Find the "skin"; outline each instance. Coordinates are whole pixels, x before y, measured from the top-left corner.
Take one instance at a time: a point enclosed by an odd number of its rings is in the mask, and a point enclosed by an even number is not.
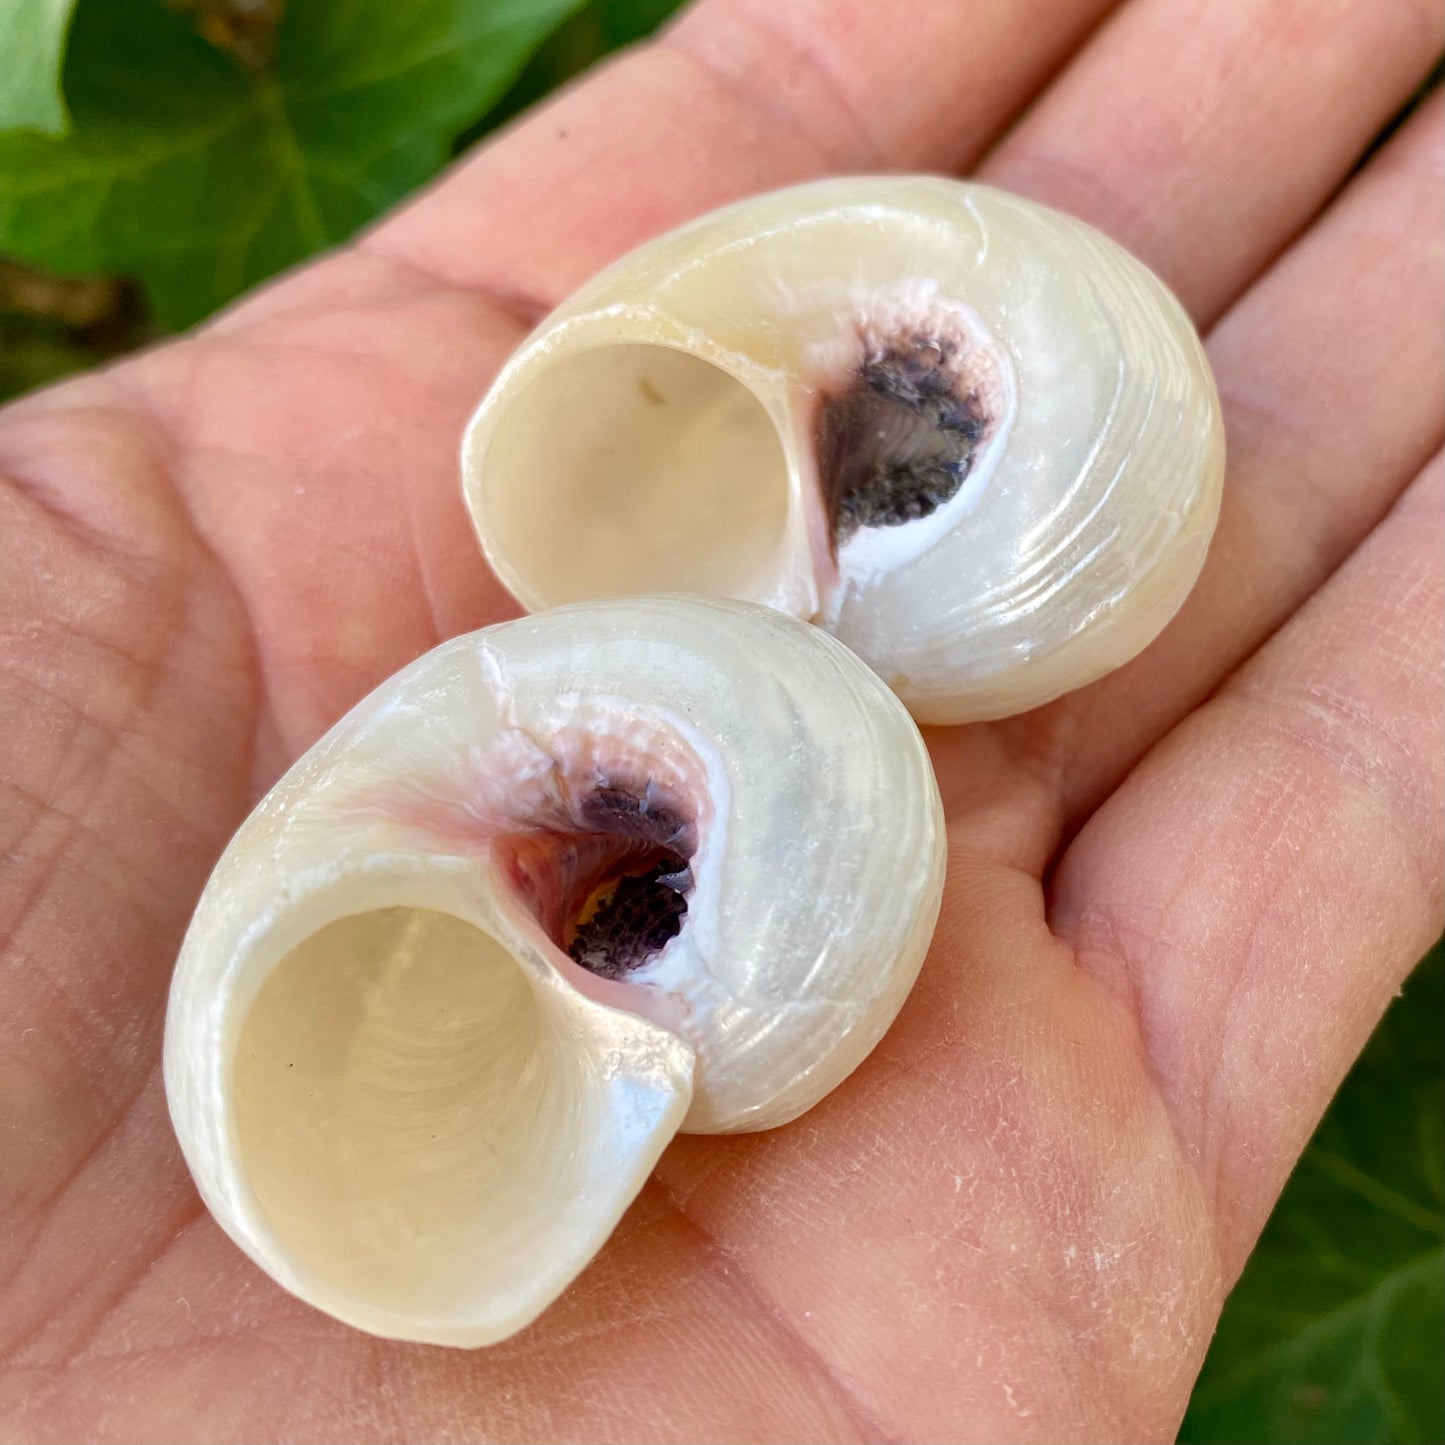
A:
[[[1224,1298],[1310,1131],[1383,1008],[1441,925],[1441,104],[1437,95],[1354,175],[1368,144],[1419,86],[1441,43],[1442,15],[1430,0],[1127,0],[914,0],[906,14],[861,0],[704,0],[662,38],[586,78],[351,247],[262,291],[190,338],[14,404],[0,421],[0,1432],[19,1439],[1170,1440]],[[479,560],[459,498],[455,444],[468,411],[530,322],[623,249],[716,203],[814,174],[886,168],[968,171],[1084,216],[1136,251],[1173,285],[1209,336],[1231,439],[1226,507],[1203,581],[1165,635],[1129,668],[1036,714],[930,738],[949,811],[952,868],[943,918],[919,987],[873,1059],[804,1120],[767,1136],[677,1140],[609,1246],[555,1308],[508,1345],[473,1354],[382,1342],[348,1330],[282,1294],[224,1238],[197,1201],[167,1123],[158,1065],[167,979],[192,905],[225,839],[279,771],[376,682],[441,639],[513,612]]]

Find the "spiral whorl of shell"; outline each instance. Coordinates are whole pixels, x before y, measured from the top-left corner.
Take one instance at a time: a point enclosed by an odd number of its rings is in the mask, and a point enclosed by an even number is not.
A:
[[[1217,515],[1224,452],[1217,398],[1200,343],[1183,309],[1147,268],[1098,232],[1057,212],[984,186],[932,177],[827,180],[744,201],[643,246],[589,283],[547,320],[508,364],[472,420],[462,452],[466,497],[491,564],[526,607],[675,587],[766,602],[827,627],[881,674],[922,721],[955,722],[1021,712],[1097,678],[1141,650],[1171,617],[1196,579]]]
[[[919,968],[939,905],[943,870],[942,816],[927,753],[909,716],[872,673],[832,638],[766,608],[715,600],[668,597],[578,605],[447,642],[381,686],[298,762],[239,830],[203,894],[176,970],[166,1031],[166,1084],[178,1135],[207,1204],[237,1242],[290,1291],[362,1329],[403,1338],[478,1345],[514,1333],[551,1301],[600,1247],[674,1132],[758,1129],[787,1121],[819,1100],[862,1060],[895,1015]]]

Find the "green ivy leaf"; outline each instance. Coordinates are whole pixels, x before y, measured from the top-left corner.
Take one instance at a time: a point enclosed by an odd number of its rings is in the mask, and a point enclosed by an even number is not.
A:
[[[1196,1445],[1272,1442],[1424,1445],[1445,1438],[1440,1362],[1445,1354],[1445,1049],[1440,1023],[1445,1004],[1445,960],[1437,946],[1392,1007],[1307,1148],[1226,1308],[1179,1437]]]
[[[64,140],[21,134],[0,135],[0,250],[54,270],[122,272],[140,277],[163,326],[189,325],[256,282],[319,249],[336,244],[432,175],[447,157],[450,139],[500,96],[541,41],[579,3],[572,0],[292,0],[281,25],[274,66],[249,73],[199,37],[187,21],[151,0],[81,0],[64,71],[74,128]]]
[[[637,41],[652,33],[679,8],[683,0],[592,0],[609,49]]]
[[[63,134],[70,124],[59,79],[75,0],[0,0],[0,130],[35,130],[54,135]]]

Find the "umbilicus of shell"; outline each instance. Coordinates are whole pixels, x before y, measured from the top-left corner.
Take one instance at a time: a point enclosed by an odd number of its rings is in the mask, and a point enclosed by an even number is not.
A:
[[[381,685],[297,762],[244,822],[201,897],[173,978],[165,1041],[165,1082],[176,1132],[206,1205],[239,1246],[287,1290],[347,1323],[382,1336],[474,1347],[507,1338],[537,1318],[598,1251],[675,1133],[752,1131],[784,1124],[819,1101],[863,1060],[898,1013],[927,951],[944,883],[942,807],[917,721],[952,724],[1022,712],[1100,677],[1140,651],[1170,619],[1197,578],[1217,515],[1224,454],[1218,401],[1198,337],[1175,299],[1141,263],[1084,224],[988,187],[926,177],[824,181],[762,196],[709,215],[626,256],[553,313],[508,363],[472,417],[463,442],[464,493],[487,560],[532,615],[447,642]]]

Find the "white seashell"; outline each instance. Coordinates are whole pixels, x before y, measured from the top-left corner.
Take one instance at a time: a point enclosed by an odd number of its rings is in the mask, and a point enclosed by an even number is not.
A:
[[[1057,212],[984,186],[932,178],[868,178],[816,182],[732,205],[640,248],[589,283],[545,322],[507,365],[471,421],[462,451],[466,499],[496,573],[527,608],[640,591],[681,589],[760,601],[825,625],[878,671],[922,721],[957,722],[1020,712],[1099,677],[1140,651],[1174,614],[1198,575],[1218,511],[1224,444],[1216,392],[1196,333],[1177,301],[1143,265],[1098,232]]]
[[[760,1129],[783,1123],[815,1104],[860,1062],[890,1024],[916,975],[937,915],[944,867],[942,813],[927,753],[905,709],[845,647],[779,613],[737,602],[667,596],[588,604],[486,629],[444,644],[375,690],[302,758],[240,828],[205,889],[175,971],[166,1030],[165,1077],[174,1126],[205,1201],[235,1242],[288,1290],[345,1321],[383,1336],[464,1345],[490,1343],[521,1329],[561,1292],[602,1244],[674,1133]],[[642,869],[649,927],[605,931],[606,909],[588,919],[597,884]],[[685,890],[685,915],[670,940],[664,927],[676,893]]]

